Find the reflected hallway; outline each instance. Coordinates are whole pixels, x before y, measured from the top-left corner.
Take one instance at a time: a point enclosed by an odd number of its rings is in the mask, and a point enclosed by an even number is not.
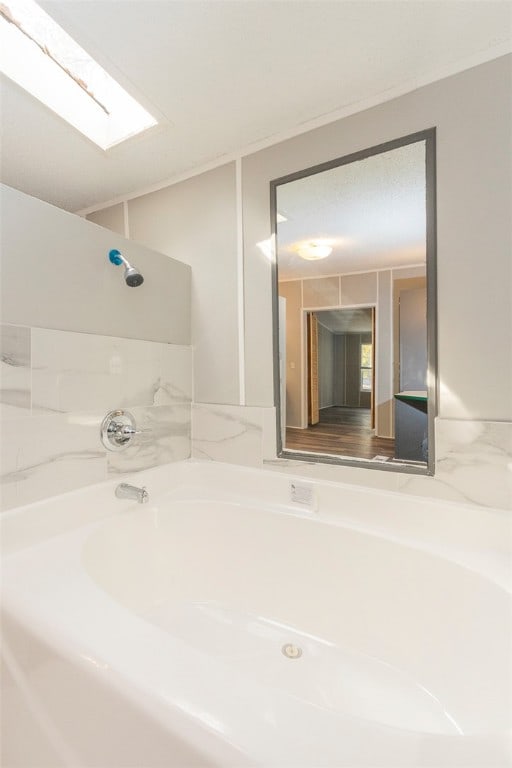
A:
[[[320,410],[320,420],[318,424],[310,426],[306,429],[287,428],[285,448],[291,450],[317,452],[339,456],[354,457],[371,460],[377,456],[394,459],[394,439],[388,438],[374,437],[374,431],[371,427],[371,414],[370,409],[356,407],[334,406]]]

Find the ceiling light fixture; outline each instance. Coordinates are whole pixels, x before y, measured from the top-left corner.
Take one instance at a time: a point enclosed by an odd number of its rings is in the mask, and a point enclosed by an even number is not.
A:
[[[0,3],[0,71],[27,91],[103,149],[107,149],[155,125],[157,121],[134,99],[46,13],[32,0],[8,0]]]
[[[326,243],[316,242],[311,242],[300,246],[298,249],[298,253],[300,257],[306,260],[318,260],[326,258],[332,253],[333,248]]]

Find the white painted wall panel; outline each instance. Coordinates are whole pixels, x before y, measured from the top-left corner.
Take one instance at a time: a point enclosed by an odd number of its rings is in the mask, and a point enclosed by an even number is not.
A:
[[[237,276],[237,232],[235,163],[231,163],[156,192],[128,201],[130,237],[192,266],[192,342],[194,349],[194,398],[196,402],[239,403]]]
[[[324,277],[322,278],[308,279],[303,281],[303,306],[313,308],[338,306],[339,302],[339,277]]]
[[[377,273],[371,272],[369,273],[342,276],[340,280],[341,306],[371,305],[375,304],[377,297]]]
[[[123,236],[125,235],[124,207],[122,203],[120,203],[89,214],[86,216],[87,220],[118,233]]]
[[[1,323],[182,344],[190,344],[190,267],[124,238],[91,222],[10,188],[1,186]],[[144,275],[144,284],[135,288],[128,287],[124,281],[122,267],[116,267],[108,261],[108,251],[117,247]]]
[[[290,427],[302,428],[306,426],[303,422],[302,404],[303,396],[303,386],[305,378],[303,374],[303,340],[301,327],[302,319],[302,308],[301,281],[290,281],[279,284],[280,295],[286,299],[286,424]]]

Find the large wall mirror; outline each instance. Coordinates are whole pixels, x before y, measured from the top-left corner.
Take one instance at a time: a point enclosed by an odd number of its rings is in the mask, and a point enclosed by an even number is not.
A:
[[[435,128],[418,133],[275,180],[271,184],[271,205],[275,243],[274,294],[274,375],[278,422],[278,455],[310,461],[347,464],[399,471],[434,474],[434,418],[436,414],[436,253],[435,205]]]

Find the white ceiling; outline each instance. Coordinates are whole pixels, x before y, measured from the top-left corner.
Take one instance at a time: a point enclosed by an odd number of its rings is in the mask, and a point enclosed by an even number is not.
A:
[[[277,248],[280,280],[359,272],[424,263],[426,258],[425,177],[425,141],[420,141],[352,163],[281,185],[277,189],[277,210],[288,219],[277,225]],[[324,241],[332,246],[332,255],[319,261],[306,261],[297,253],[302,244],[316,240]]]
[[[356,309],[344,309],[317,311],[315,314],[321,324],[330,331],[335,334],[372,332],[372,316],[371,309],[367,308],[358,308]]]
[[[138,192],[220,159],[306,129],[317,118],[321,123],[510,51],[512,6],[509,1],[423,0],[356,1],[222,0],[45,0],[41,5],[134,96],[161,121],[159,126],[104,153],[3,76],[1,83],[2,182],[70,210],[78,210]]]

